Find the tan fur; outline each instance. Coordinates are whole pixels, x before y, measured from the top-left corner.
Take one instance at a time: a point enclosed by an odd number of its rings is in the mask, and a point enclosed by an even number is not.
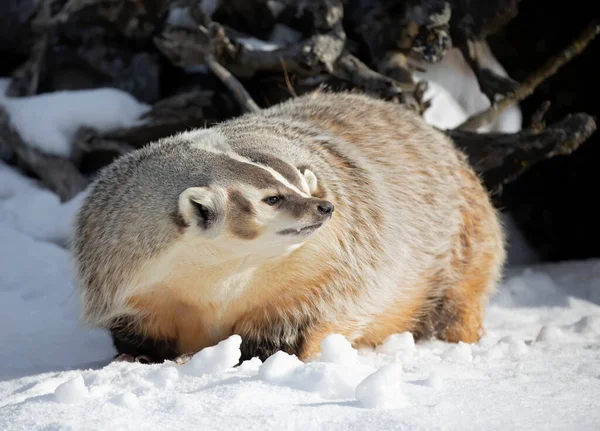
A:
[[[483,333],[482,322],[485,303],[500,277],[505,257],[503,231],[488,195],[461,152],[445,136],[426,125],[421,118],[399,106],[354,94],[315,93],[214,126],[217,135],[190,132],[154,143],[105,169],[86,201],[78,219],[75,247],[86,322],[109,328],[116,316],[131,315],[136,331],[154,339],[175,339],[178,354],[198,351],[235,333],[247,340],[271,340],[306,360],[317,356],[321,340],[330,333],[342,333],[357,347],[375,347],[393,333],[411,331],[419,338],[434,336],[450,342],[477,342]],[[286,239],[275,232],[316,222],[311,209],[324,199],[334,204],[332,216],[315,232],[301,240]],[[204,232],[197,223],[196,206],[187,203],[188,196],[224,211]],[[260,201],[274,193],[289,193],[295,201],[283,212]]]

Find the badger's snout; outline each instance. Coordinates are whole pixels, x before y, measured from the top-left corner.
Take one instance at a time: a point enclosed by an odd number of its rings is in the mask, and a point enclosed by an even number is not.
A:
[[[276,233],[286,235],[308,235],[313,233],[331,218],[334,211],[334,204],[330,201],[312,198],[302,199],[297,201],[294,206],[290,206],[295,216],[297,216],[297,221],[293,227],[281,230]]]

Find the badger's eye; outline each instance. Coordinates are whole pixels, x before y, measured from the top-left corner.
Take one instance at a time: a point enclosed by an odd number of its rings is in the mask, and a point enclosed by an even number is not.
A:
[[[267,204],[272,205],[273,205],[280,201],[281,198],[278,196],[270,196],[264,200]]]

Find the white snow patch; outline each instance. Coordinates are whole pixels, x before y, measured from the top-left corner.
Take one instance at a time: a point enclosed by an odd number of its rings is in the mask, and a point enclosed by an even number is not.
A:
[[[462,342],[458,342],[460,343],[451,346],[443,355],[444,358],[453,362],[471,362],[473,359],[471,347],[470,345]]]
[[[259,369],[263,362],[257,357],[256,357],[251,358],[251,359],[243,361],[238,368],[238,371],[248,375],[255,375],[258,373]]]
[[[258,376],[263,380],[270,383],[278,383],[285,382],[296,368],[303,366],[303,362],[298,359],[296,355],[291,355],[282,351],[279,351],[274,354],[265,360],[265,362],[258,367]]]
[[[129,409],[139,407],[139,398],[134,394],[130,392],[124,392],[117,395],[109,400],[115,404]]]
[[[234,366],[238,363],[241,356],[240,348],[242,340],[239,335],[233,335],[228,338],[220,342],[214,346],[208,347],[195,354],[189,361],[182,365],[182,369],[187,372],[194,375],[201,375],[211,373],[215,373],[226,370]]]
[[[171,366],[158,369],[152,374],[148,375],[148,380],[154,383],[157,387],[166,388],[173,386],[178,381],[180,377],[180,373],[175,366]],[[226,369],[229,367],[226,365],[221,369]],[[218,368],[217,371],[221,371]]]
[[[70,155],[72,140],[77,130],[84,126],[92,128],[101,133],[107,132],[120,128],[127,128],[141,123],[140,117],[150,110],[150,106],[139,102],[134,97],[123,91],[111,88],[105,88],[89,90],[61,91],[20,98],[9,98],[5,94],[9,84],[9,79],[0,79],[0,104],[8,113],[11,123],[21,136],[25,143],[47,153],[66,157]]]
[[[87,193],[86,191],[80,193],[68,202],[61,203],[57,195],[39,186],[33,181],[22,176],[12,168],[0,163],[0,223],[5,223],[35,239],[42,240],[64,246],[71,240],[75,212],[79,207]]]
[[[458,48],[452,48],[439,63],[430,63],[420,60],[415,62],[426,71],[416,71],[413,75],[418,80],[426,80],[432,88],[425,94],[427,99],[433,98],[433,106],[428,109],[433,109],[435,113],[424,116],[440,128],[447,128],[446,123],[455,126],[461,123],[460,118],[464,115],[468,117],[486,110],[490,107],[490,102],[480,90],[476,76],[465,60]],[[492,124],[480,127],[477,131],[494,131],[512,133],[522,129],[522,113],[517,103],[507,108]],[[495,57],[488,45],[484,43],[481,58],[487,60],[486,67],[502,76],[507,76],[507,72]],[[444,116],[444,108],[449,110]]]
[[[402,365],[397,363],[392,363],[382,367],[364,379],[357,387],[355,392],[356,398],[364,407],[373,408],[402,408],[409,404],[403,389],[403,372]]]
[[[56,401],[63,403],[68,403],[68,404],[81,402],[88,394],[88,390],[85,384],[83,377],[79,374],[78,376],[67,381],[61,384],[55,389],[54,393]]]
[[[443,379],[438,373],[432,372],[429,376],[425,381],[424,384],[434,389],[439,390],[443,389]]]
[[[321,352],[320,361],[338,364],[340,365],[353,364],[357,363],[358,359],[358,351],[354,349],[348,340],[340,334],[332,334],[323,339],[323,340],[320,344]]]
[[[361,380],[371,369],[363,367],[353,367],[341,366],[337,364],[321,362],[311,362],[294,369],[288,379],[284,382],[286,386],[313,393],[318,394],[321,398],[330,400],[353,399],[354,394],[357,386]]]
[[[307,392],[314,393],[325,399],[352,399],[357,386],[365,376],[372,372],[372,368],[361,365],[358,361],[357,352],[344,337],[338,334],[333,334],[325,338],[321,344],[323,350],[320,360],[304,363],[295,356],[281,351],[277,352],[266,360],[258,369],[258,378],[265,382],[280,386],[288,387]],[[348,358],[344,357],[348,353]]]
[[[400,351],[413,351],[415,348],[415,342],[412,333],[408,332],[398,334],[394,334],[386,338],[382,344],[377,350],[381,353],[389,354],[393,354]]]
[[[428,79],[428,87],[424,94],[424,100],[431,103],[428,109],[424,112],[423,117],[426,122],[433,126],[443,130],[452,129],[458,126],[468,119],[468,115],[464,108],[458,103],[450,92],[444,87],[435,81]]]

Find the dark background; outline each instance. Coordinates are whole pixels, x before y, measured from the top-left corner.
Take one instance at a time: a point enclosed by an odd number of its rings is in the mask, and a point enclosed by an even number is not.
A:
[[[504,201],[527,240],[535,247],[543,260],[551,261],[600,257],[600,132],[596,131],[576,152],[568,156],[555,157],[535,165],[513,183],[505,187]],[[589,24],[592,18],[599,16],[600,5],[594,1],[544,2],[533,0],[523,0],[519,8],[519,14],[501,30],[488,39],[493,52],[512,78],[520,82],[568,44]],[[546,99],[552,103],[546,117],[548,122],[556,121],[570,113],[585,112],[600,120],[600,90],[598,66],[600,59],[600,38],[591,42],[582,54],[563,67],[552,77],[538,87],[534,94],[521,102],[524,128],[530,123],[531,116]]]

